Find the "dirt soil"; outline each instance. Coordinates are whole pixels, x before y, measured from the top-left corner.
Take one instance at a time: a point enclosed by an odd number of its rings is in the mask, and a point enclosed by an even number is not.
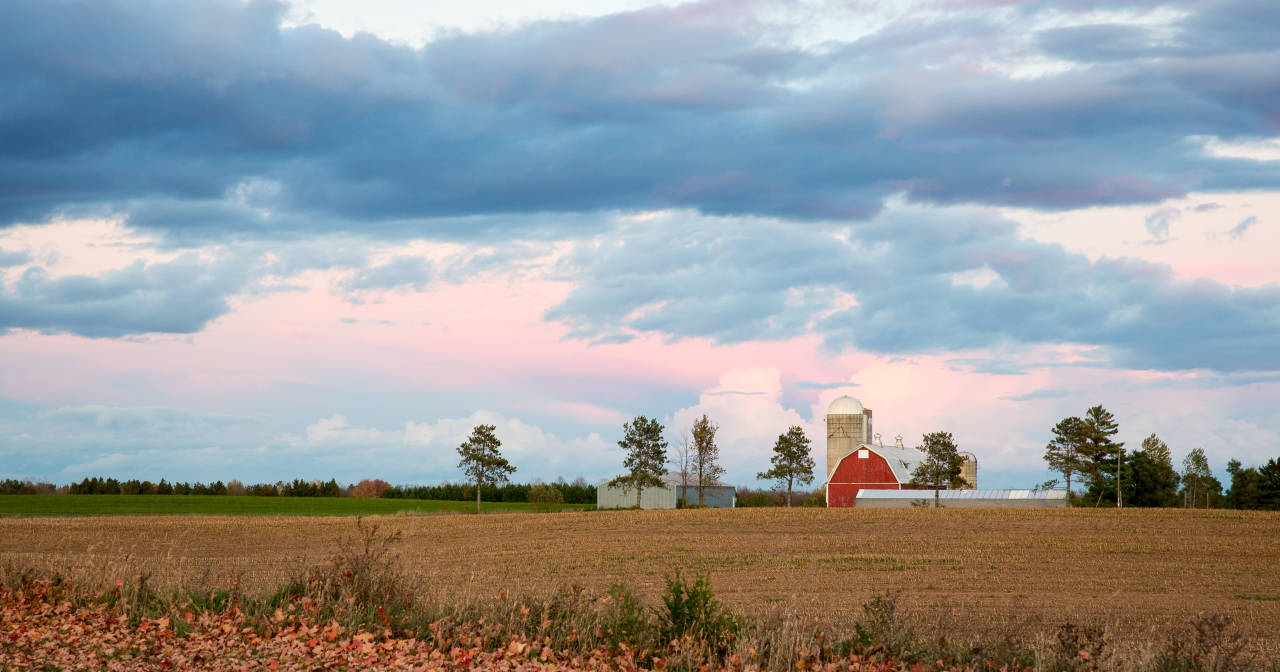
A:
[[[916,632],[963,641],[1004,636],[1051,637],[1062,623],[1103,625],[1116,640],[1160,642],[1202,614],[1227,614],[1255,648],[1280,652],[1280,513],[1166,510],[902,510],[740,509],[527,514],[393,516],[362,519],[383,534],[399,534],[390,547],[414,588],[435,599],[459,601],[491,597],[501,593],[542,595],[573,583],[601,593],[615,582],[626,584],[651,605],[657,602],[666,574],[707,574],[720,600],[742,614],[757,618],[792,618],[830,628],[848,628],[875,594],[894,593]],[[107,583],[144,574],[157,587],[227,587],[234,581],[245,591],[269,591],[358,541],[355,518],[155,516],[0,520],[0,562]]]

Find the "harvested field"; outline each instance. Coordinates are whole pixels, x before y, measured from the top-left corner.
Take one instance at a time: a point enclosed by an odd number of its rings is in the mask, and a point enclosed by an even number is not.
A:
[[[573,582],[598,592],[619,581],[652,604],[672,570],[707,573],[718,597],[740,614],[761,618],[783,617],[835,629],[862,616],[862,605],[876,594],[895,591],[912,627],[922,634],[945,634],[956,641],[1049,637],[1065,622],[1105,625],[1114,641],[1160,643],[1200,614],[1230,615],[1256,649],[1275,659],[1280,636],[1280,514],[1256,512],[1161,510],[890,510],[760,509],[495,515],[396,516],[364,520],[402,535],[393,547],[416,589],[438,600],[459,601],[491,597],[501,592],[543,594]],[[146,573],[156,587],[227,587],[234,579],[244,591],[270,591],[357,537],[355,518],[198,517],[0,518],[0,561],[105,582]]]

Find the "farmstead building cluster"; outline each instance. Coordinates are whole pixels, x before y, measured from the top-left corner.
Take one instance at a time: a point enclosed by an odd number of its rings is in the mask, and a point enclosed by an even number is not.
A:
[[[878,435],[872,432],[872,411],[863,407],[859,400],[849,396],[840,396],[831,402],[826,414],[827,456],[825,489],[827,505],[831,507],[854,507],[859,493],[865,490],[900,490],[912,480],[912,474],[924,460],[925,454],[917,448],[904,447],[901,435],[897,436],[893,445],[885,446]],[[967,453],[963,477],[972,486],[976,486],[976,459]]]
[[[925,453],[917,448],[904,446],[902,436],[896,436],[893,445],[886,446],[872,430],[872,411],[863,407],[858,400],[848,396],[840,396],[829,405],[826,417],[827,455],[825,494],[827,507],[905,507],[921,500],[931,500],[936,496],[934,490],[907,489],[916,470],[925,460]],[[977,490],[977,459],[970,453],[961,453],[964,460],[960,475],[966,483],[965,488],[937,493],[937,497],[950,507],[1041,507],[1066,506],[1066,491],[1008,490]]]

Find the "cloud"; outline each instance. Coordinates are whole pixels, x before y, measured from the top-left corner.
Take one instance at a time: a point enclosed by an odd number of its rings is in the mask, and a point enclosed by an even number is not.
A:
[[[1238,240],[1242,238],[1248,230],[1256,224],[1258,220],[1256,216],[1249,216],[1244,219],[1226,233],[1232,240]]]
[[[1043,389],[1019,395],[1015,395],[1002,397],[1002,399],[1010,401],[1021,402],[1045,399],[1055,399],[1069,396],[1070,392],[1066,390],[1056,389]]]
[[[0,223],[41,221],[55,214],[115,214],[178,239],[280,238],[339,231],[395,236],[499,236],[521,223],[560,233],[599,222],[558,214],[679,207],[706,213],[812,219],[862,219],[873,215],[897,192],[916,202],[1007,204],[1052,209],[1111,203],[1154,202],[1189,191],[1275,187],[1280,181],[1280,165],[1208,154],[1188,137],[1274,137],[1280,50],[1267,36],[1276,12],[1264,4],[1222,3],[1196,9],[1172,29],[1194,45],[1168,53],[1152,50],[1150,28],[1095,25],[1044,34],[1052,53],[1097,64],[1029,78],[972,66],[992,54],[1017,59],[1021,43],[1011,37],[1040,19],[1015,13],[890,23],[855,41],[810,49],[771,41],[767,16],[732,21],[698,4],[444,36],[415,51],[361,33],[349,39],[315,26],[281,27],[284,5],[268,2],[145,3],[105,0],[88,7],[63,0],[13,0],[0,9],[0,75],[9,94],[0,128]],[[1082,45],[1109,44],[1107,54],[1084,54]],[[507,220],[515,212],[540,218]]]
[[[30,261],[30,253],[25,250],[8,250],[0,249],[0,268],[22,265]]]
[[[849,387],[856,387],[860,384],[851,382],[839,382],[797,381],[790,384],[791,386],[800,389],[811,389],[815,390],[838,389]]]
[[[1159,240],[1167,239],[1169,235],[1169,228],[1171,223],[1180,219],[1182,214],[1179,209],[1171,207],[1162,207],[1151,213],[1145,220],[1145,225],[1152,239]]]
[[[984,211],[901,206],[854,227],[822,227],[777,221],[703,218],[680,212],[622,227],[611,240],[585,247],[568,261],[576,267],[580,285],[546,315],[570,326],[572,337],[594,339],[616,334],[658,333],[672,338],[703,337],[722,343],[785,339],[816,332],[832,350],[856,349],[884,354],[956,351],[1000,346],[1069,343],[1098,347],[1111,365],[1168,370],[1205,368],[1222,371],[1280,370],[1274,343],[1280,334],[1280,286],[1232,288],[1207,279],[1179,280],[1168,266],[1127,258],[1090,258],[1051,244],[1021,238],[1015,223]],[[987,268],[998,280],[979,285],[952,282],[956,274]],[[853,297],[843,307],[835,297]],[[646,251],[664,245],[662,255]]]
[[[422,257],[399,257],[385,263],[367,267],[356,272],[343,283],[343,288],[352,292],[398,288],[423,290],[431,279],[431,271],[427,262]]]
[[[147,263],[140,260],[125,267],[99,275],[76,275],[54,276],[41,266],[29,266],[11,286],[0,288],[0,331],[30,329],[46,333],[71,333],[96,338],[110,338],[154,332],[187,334],[197,332],[230,310],[226,297],[243,289],[249,280],[248,269],[237,260],[210,261],[188,252],[168,262]]]
[[[351,423],[344,413],[336,413],[307,424],[301,433],[274,433],[278,419],[230,415],[169,408],[84,406],[29,411],[0,416],[0,454],[5,464],[0,476],[38,477],[63,483],[91,476],[207,481],[237,478],[245,482],[287,480],[294,478],[336,478],[345,483],[365,478],[381,478],[399,483],[428,483],[460,479],[455,448],[478,423],[495,424],[504,455],[518,467],[515,477],[521,481],[579,476],[601,477],[620,461],[620,450],[596,434],[565,440],[532,424],[483,409],[464,417],[406,422],[398,428],[362,426]]]
[[[823,452],[822,439],[826,436],[819,423],[810,422],[795,410],[785,407],[782,402],[782,388],[779,370],[773,366],[731,370],[722,375],[716,386],[701,393],[696,404],[675,411],[667,421],[667,434],[674,439],[682,432],[691,432],[692,424],[704,414],[719,427],[716,437],[720,449],[721,463],[727,470],[725,481],[736,484],[754,483],[756,474],[767,466],[775,438],[794,425],[802,426],[813,443],[812,452],[817,455]]]

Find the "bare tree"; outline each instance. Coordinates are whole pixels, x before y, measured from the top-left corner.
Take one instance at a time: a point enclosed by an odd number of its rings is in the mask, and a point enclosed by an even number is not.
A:
[[[690,473],[693,463],[693,454],[692,445],[687,431],[681,430],[680,441],[676,447],[673,462],[680,476],[681,495],[677,502],[680,507],[687,506],[687,490],[690,480]]]

